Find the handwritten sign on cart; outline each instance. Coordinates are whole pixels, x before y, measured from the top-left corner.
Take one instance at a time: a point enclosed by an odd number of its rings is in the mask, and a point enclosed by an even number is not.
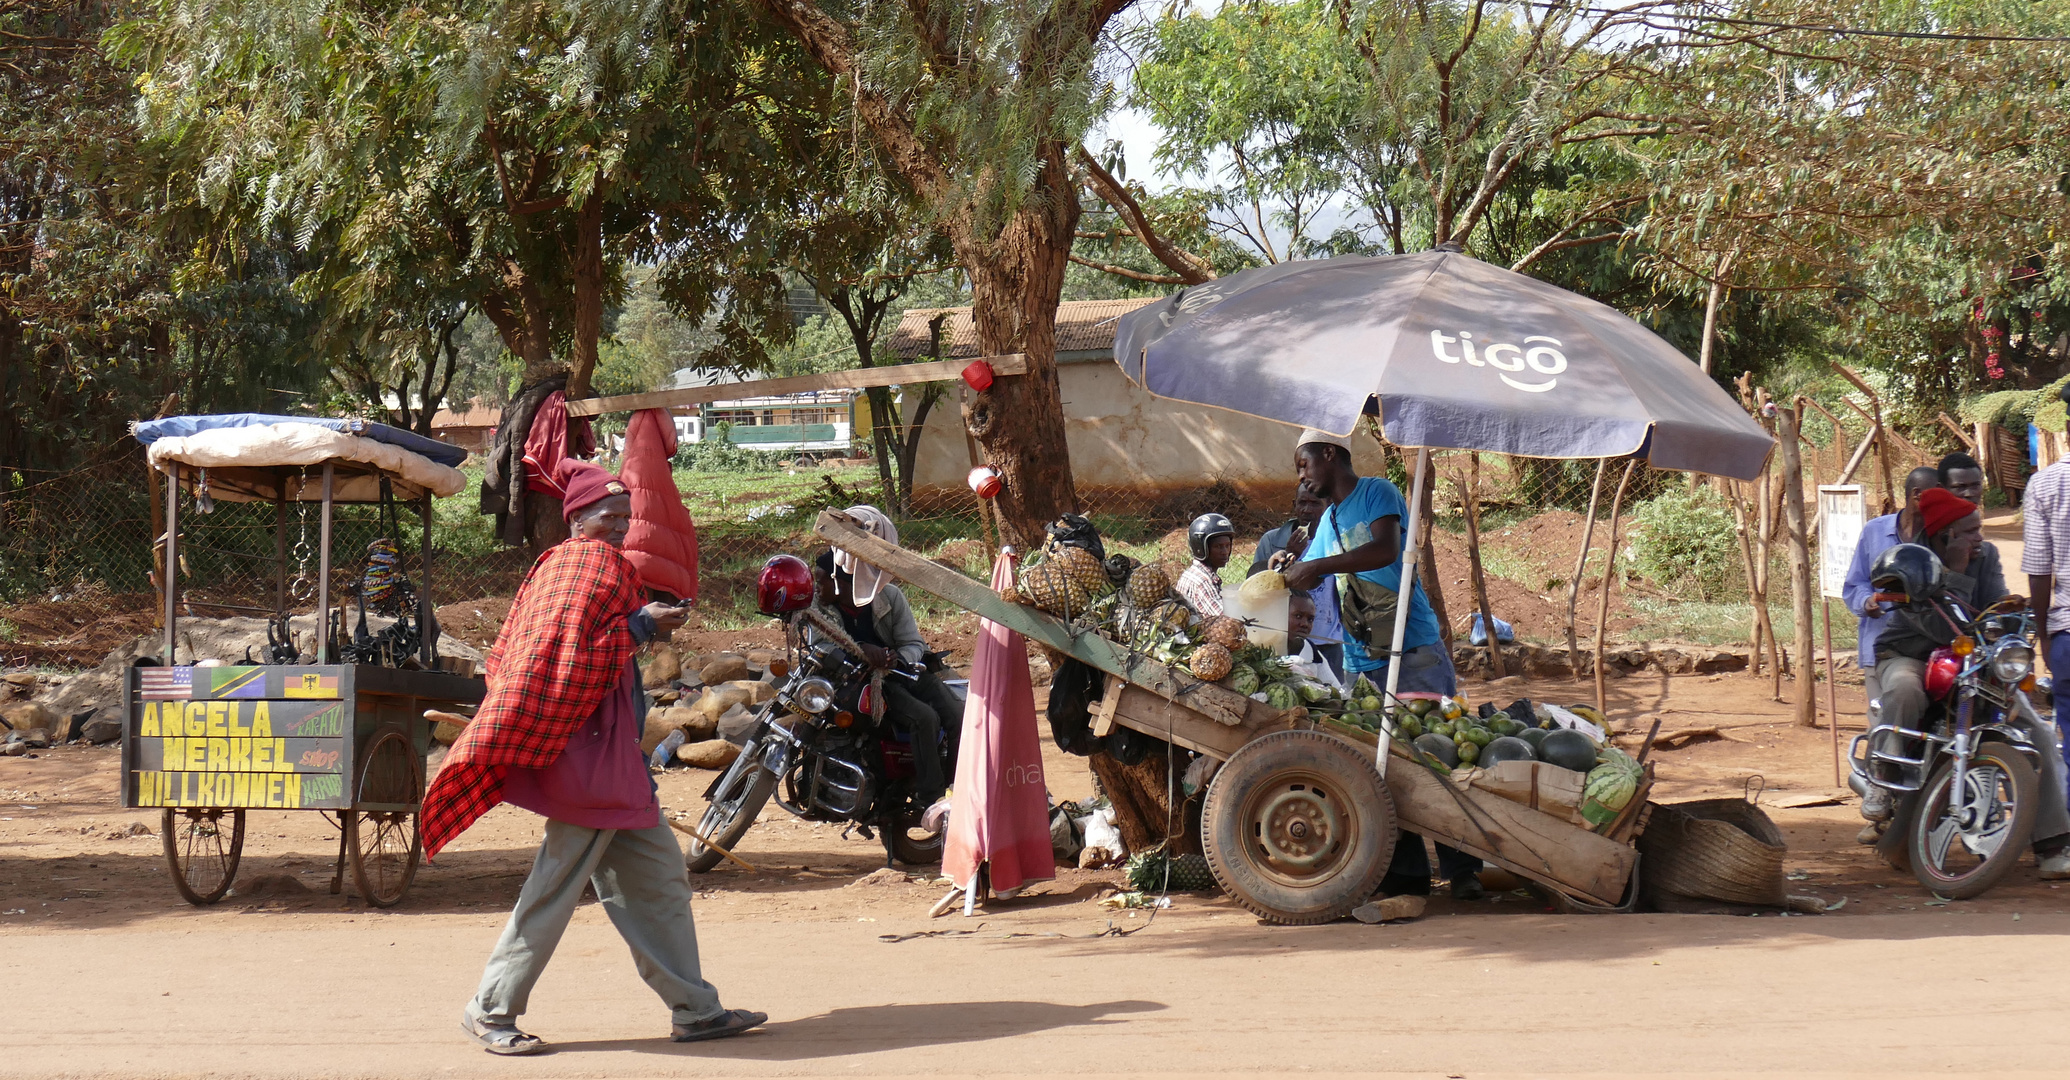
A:
[[[140,807],[335,809],[351,805],[344,779],[352,764],[350,703],[341,700],[336,670],[222,666],[205,668],[144,668],[134,671],[125,758],[128,805]]]

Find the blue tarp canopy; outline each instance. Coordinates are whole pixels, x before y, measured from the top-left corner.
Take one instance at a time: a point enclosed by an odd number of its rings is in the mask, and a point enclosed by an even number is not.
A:
[[[288,424],[314,425],[396,446],[446,466],[459,467],[467,457],[467,450],[388,425],[356,418],[291,416],[251,413],[179,416],[140,422],[133,425],[133,433],[140,443],[148,445],[161,438],[191,436],[206,430]]]

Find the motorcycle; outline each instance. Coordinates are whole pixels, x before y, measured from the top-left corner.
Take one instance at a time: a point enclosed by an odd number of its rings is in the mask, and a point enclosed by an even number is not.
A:
[[[1885,787],[1895,796],[1893,813],[1877,850],[1895,869],[1910,871],[1922,886],[1947,899],[1968,899],[1982,894],[2003,879],[2030,846],[2045,775],[2053,775],[2042,756],[2058,754],[2054,724],[2037,713],[2028,695],[2035,687],[2034,625],[2027,611],[1991,608],[1966,621],[1943,605],[1942,612],[1962,631],[1952,646],[1935,651],[1924,674],[1929,706],[1919,730],[1902,729],[1882,719],[1880,701],[1870,703],[1869,728],[1850,745],[1851,789],[1865,796],[1870,785]],[[1878,600],[1904,603],[1904,595],[1879,594]]]
[[[697,831],[711,843],[690,836],[685,848],[691,872],[709,871],[723,858],[718,848],[731,850],[753,825],[761,809],[773,796],[781,808],[806,821],[847,822],[866,839],[882,839],[888,861],[920,866],[941,861],[945,826],[923,820],[928,807],[918,802],[912,737],[889,721],[872,719],[870,669],[833,643],[801,647],[776,696],[763,706],[739,756],[704,794],[709,804]],[[947,775],[953,775],[950,732],[944,731],[941,753]],[[895,669],[884,674],[886,679],[912,678],[913,674]]]

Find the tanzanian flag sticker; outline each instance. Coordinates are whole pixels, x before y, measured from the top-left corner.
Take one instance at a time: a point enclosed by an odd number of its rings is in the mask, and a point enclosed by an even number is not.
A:
[[[234,667],[224,666],[207,669],[209,673],[211,698],[265,698],[266,667]]]
[[[284,677],[284,697],[292,699],[333,699],[339,697],[339,683],[337,675],[325,675],[313,672],[299,674],[287,673]]]

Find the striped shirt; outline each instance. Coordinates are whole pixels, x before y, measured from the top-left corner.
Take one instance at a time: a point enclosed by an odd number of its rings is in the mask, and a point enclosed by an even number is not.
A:
[[[1175,590],[1180,596],[1196,613],[1205,618],[1223,615],[1223,583],[1218,571],[1210,568],[1203,562],[1196,559],[1175,584]]]
[[[2020,571],[2029,575],[2053,575],[2048,626],[2050,632],[2070,630],[2070,454],[2029,477],[2023,501],[2023,550]]]

